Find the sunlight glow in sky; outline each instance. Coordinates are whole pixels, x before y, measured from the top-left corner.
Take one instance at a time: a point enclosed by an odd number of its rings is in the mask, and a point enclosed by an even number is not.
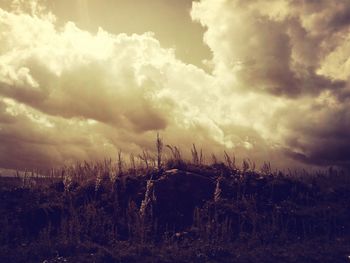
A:
[[[159,131],[167,144],[176,145],[187,151],[193,142],[207,152],[222,155],[223,150],[233,152],[240,158],[250,158],[257,162],[270,161],[276,167],[294,167],[308,165],[337,165],[350,168],[350,2],[346,0],[327,1],[283,0],[270,0],[268,6],[264,0],[151,0],[106,1],[88,0],[41,0],[1,0],[0,5],[0,168],[18,168],[49,167],[84,160],[95,160],[116,155],[118,148],[125,153],[137,153],[144,149],[154,150],[155,134]]]

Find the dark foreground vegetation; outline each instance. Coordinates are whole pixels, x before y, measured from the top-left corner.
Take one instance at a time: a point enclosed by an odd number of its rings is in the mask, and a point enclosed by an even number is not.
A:
[[[142,166],[136,164],[135,158],[131,156],[128,169],[120,154],[116,165],[109,161],[99,164],[86,163],[51,171],[51,177],[38,178],[21,175],[17,177],[0,179],[0,262],[197,262],[350,262],[350,182],[348,174],[333,170],[316,174],[284,174],[272,171],[267,163],[258,171],[251,162],[245,161],[239,170],[236,166],[234,160],[225,153],[225,162],[220,162],[213,156],[213,164],[203,164],[202,155],[192,148],[192,162],[184,162],[178,149],[171,147],[172,157],[162,161],[160,142],[158,140],[158,156],[151,158],[146,152],[137,158],[143,162]]]

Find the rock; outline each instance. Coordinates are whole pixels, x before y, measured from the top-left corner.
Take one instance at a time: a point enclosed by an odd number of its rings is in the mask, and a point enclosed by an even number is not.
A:
[[[153,211],[158,221],[158,226],[162,228],[167,227],[171,229],[180,230],[185,227],[191,225],[193,220],[193,214],[195,207],[200,207],[208,200],[212,199],[215,188],[215,183],[212,179],[196,174],[175,169],[167,171],[158,179],[154,181],[153,188],[155,201],[153,203]]]

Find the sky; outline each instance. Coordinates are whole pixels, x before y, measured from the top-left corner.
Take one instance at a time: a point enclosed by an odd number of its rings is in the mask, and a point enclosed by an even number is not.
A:
[[[197,1],[183,0],[99,0],[56,1],[52,0],[0,0],[0,167],[11,169],[49,168],[85,160],[97,160],[116,156],[119,149],[125,154],[138,153],[144,149],[153,152],[157,131],[167,144],[179,146],[185,156],[189,154],[192,143],[203,149],[209,159],[212,152],[221,157],[224,150],[237,156],[238,160],[248,158],[259,164],[267,160],[279,168],[338,166],[344,168],[350,168],[350,1],[346,0],[201,0]]]

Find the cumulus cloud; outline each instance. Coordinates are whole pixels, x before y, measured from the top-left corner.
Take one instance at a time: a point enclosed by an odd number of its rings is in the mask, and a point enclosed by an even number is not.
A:
[[[204,39],[213,52],[214,73],[219,77],[225,80],[235,88],[240,88],[244,90],[251,89],[255,92],[267,92],[275,95],[296,96],[309,95],[318,95],[322,90],[327,89],[333,90],[343,88],[346,84],[338,79],[330,79],[316,72],[319,65],[327,54],[337,45],[348,29],[345,18],[341,27],[336,25],[335,19],[339,12],[345,12],[336,4],[334,8],[329,2],[322,2],[322,7],[312,1],[300,1],[276,0],[267,2],[258,0],[252,1],[220,1],[205,0],[193,3],[192,17],[207,28]],[[349,8],[348,1],[338,1],[343,6]]]
[[[72,23],[68,23],[59,31],[55,29],[52,21],[26,15],[16,15],[2,11],[0,15],[3,26],[1,69],[2,75],[2,94],[27,104],[44,112],[69,118],[74,117],[90,118],[115,125],[126,126],[136,130],[161,129],[165,127],[167,121],[158,113],[157,102],[152,100],[157,89],[145,72],[157,69],[174,60],[172,52],[161,49],[159,44],[150,34],[129,36],[124,35],[112,36],[101,29],[95,36],[80,30]],[[152,116],[152,122],[146,123],[141,121],[147,116]],[[14,51],[13,44],[17,47]]]
[[[192,17],[207,28],[204,40],[213,52],[213,74],[219,78],[234,91],[241,90],[241,94],[247,92],[271,94],[265,104],[283,97],[283,107],[273,107],[273,117],[267,119],[271,122],[266,126],[276,127],[275,133],[281,146],[288,155],[304,162],[328,165],[334,163],[349,166],[350,161],[349,146],[349,108],[349,71],[350,2],[345,0],[329,1],[297,1],[281,0],[265,1],[259,0],[243,1],[239,0],[225,1],[203,0],[193,3]]]
[[[139,35],[111,34],[101,28],[94,34],[80,29],[72,21],[58,27],[55,16],[37,1],[13,1],[12,11],[0,9],[0,167],[11,168],[49,167],[79,160],[93,160],[115,155],[117,149],[135,153],[143,149],[152,149],[156,131],[160,131],[167,143],[187,148],[194,142],[210,152],[219,153],[225,148],[242,157],[249,157],[257,161],[271,160],[277,166],[293,166],[301,163],[349,166],[350,119],[349,104],[349,40],[348,2],[340,0],[334,6],[328,2],[275,0],[266,5],[266,1],[258,0],[202,0],[193,3],[192,18],[207,28],[203,40],[211,50],[214,58],[208,62],[212,67],[212,73],[207,72],[193,65],[184,63],[175,57],[174,50],[162,48],[161,44],[151,32]]]
[[[37,10],[30,13],[21,11],[11,12],[0,9],[1,43],[0,69],[1,123],[0,129],[2,148],[1,167],[42,167],[56,165],[69,161],[87,159],[98,159],[116,154],[117,147],[129,152],[139,151],[143,148],[152,148],[156,130],[164,131],[169,139],[169,143],[180,144],[197,141],[219,146],[225,145],[225,136],[214,119],[215,113],[209,115],[210,109],[204,109],[214,98],[214,78],[195,66],[185,64],[175,58],[174,50],[162,48],[151,32],[140,35],[112,35],[100,28],[95,35],[80,29],[72,21],[60,28],[56,27],[55,18],[52,14],[39,15]],[[201,132],[199,139],[195,140],[197,130]]]

